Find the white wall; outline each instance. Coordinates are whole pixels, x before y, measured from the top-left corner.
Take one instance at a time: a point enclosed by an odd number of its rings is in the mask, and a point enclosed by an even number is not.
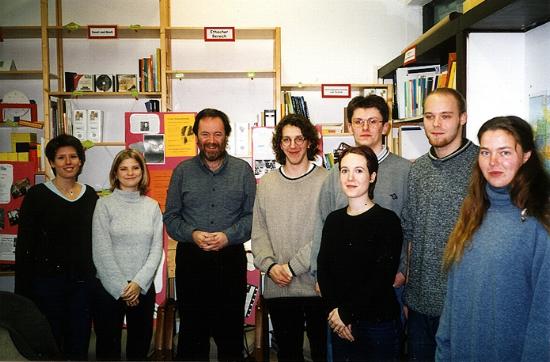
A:
[[[477,132],[483,123],[493,117],[507,115],[516,115],[529,120],[529,96],[539,94],[550,91],[550,75],[548,59],[550,52],[550,22],[525,33],[474,33],[469,35],[467,47],[467,88],[468,116],[467,137],[477,142]]]
[[[467,137],[477,143],[477,131],[484,122],[496,116],[515,115],[526,117],[528,110],[525,83],[525,33],[473,33],[468,36],[467,51],[467,102],[468,112]]]
[[[171,0],[172,26],[189,26],[282,27],[282,83],[377,83],[376,69],[397,56],[402,49],[421,34],[422,19],[420,6],[407,6],[400,0],[202,0]],[[248,79],[187,79],[173,81],[173,110],[195,112],[205,107],[215,107],[224,110],[234,122],[254,122],[262,110],[273,108],[272,80],[263,78]],[[137,73],[137,59],[151,54],[160,44],[156,39],[134,40],[100,40],[64,39],[64,70],[85,73]],[[273,68],[272,42],[250,40],[228,44],[206,44],[202,41],[174,40],[172,44],[173,69],[214,69]],[[159,25],[158,0],[63,0],[63,25],[72,22],[82,24]],[[146,111],[142,101],[84,99],[75,101],[78,107],[105,110],[105,141],[120,141],[124,139],[123,124],[124,111]],[[0,0],[0,25],[40,25],[39,0]],[[14,58],[19,68],[40,68],[40,40],[13,40],[9,39],[0,44],[0,58]],[[82,180],[97,188],[108,185],[107,175],[111,157],[119,148],[100,147],[90,150]],[[310,93],[310,109],[315,122],[334,122],[343,120],[343,107],[347,101],[321,99],[317,93]],[[20,89],[32,98],[41,100],[41,81],[0,81],[0,96],[10,89]],[[49,6],[49,24],[54,24],[54,5]],[[50,58],[51,69],[55,69],[55,56],[52,49]],[[39,103],[39,118],[44,117]]]
[[[269,26],[280,26],[282,33],[282,83],[376,83],[376,69],[398,55],[401,50],[421,34],[422,18],[420,6],[407,6],[400,0],[265,0],[260,2],[255,0],[172,0],[172,25],[177,26],[240,26],[244,27]]]

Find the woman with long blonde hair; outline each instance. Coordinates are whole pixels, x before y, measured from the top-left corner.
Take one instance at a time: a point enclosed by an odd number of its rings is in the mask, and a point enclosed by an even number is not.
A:
[[[495,117],[487,122],[479,129],[480,152],[470,183],[468,195],[464,201],[457,224],[451,234],[445,251],[443,264],[449,275],[446,300],[437,335],[437,360],[550,360],[550,182],[535,148],[533,133],[529,124],[518,116]]]

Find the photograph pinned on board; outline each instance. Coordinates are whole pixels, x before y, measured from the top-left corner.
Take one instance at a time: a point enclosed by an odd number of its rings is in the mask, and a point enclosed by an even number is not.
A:
[[[144,156],[147,164],[165,164],[165,143],[163,134],[144,134]]]
[[[254,163],[254,170],[255,176],[256,178],[260,178],[265,174],[272,171],[277,169],[278,167],[276,160],[272,159],[268,159],[270,160],[255,160]]]
[[[30,181],[28,178],[24,178],[16,181],[12,184],[11,189],[11,194],[13,198],[17,198],[25,195],[30,188],[31,186]]]
[[[10,226],[18,225],[19,221],[19,209],[14,209],[9,211],[8,211],[7,215]]]

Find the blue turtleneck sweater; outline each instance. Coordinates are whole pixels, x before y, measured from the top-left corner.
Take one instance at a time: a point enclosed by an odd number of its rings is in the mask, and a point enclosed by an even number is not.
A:
[[[437,361],[550,361],[550,240],[548,232],[533,216],[521,221],[521,210],[512,204],[507,189],[497,189],[487,186],[486,191],[490,202],[490,206],[479,228],[473,236],[471,245],[467,248],[461,261],[454,265],[449,275],[445,304],[437,335]]]

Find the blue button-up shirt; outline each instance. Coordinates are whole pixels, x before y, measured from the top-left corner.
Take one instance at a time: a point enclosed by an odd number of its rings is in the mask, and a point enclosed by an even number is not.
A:
[[[166,201],[166,207],[163,219],[169,236],[179,242],[193,242],[192,232],[196,230],[211,232],[224,232],[229,240],[229,245],[241,244],[250,239],[253,207],[256,189],[256,183],[253,172],[249,164],[242,160],[226,154],[222,165],[215,171],[211,171],[198,156],[182,162],[176,167],[172,175]]]

